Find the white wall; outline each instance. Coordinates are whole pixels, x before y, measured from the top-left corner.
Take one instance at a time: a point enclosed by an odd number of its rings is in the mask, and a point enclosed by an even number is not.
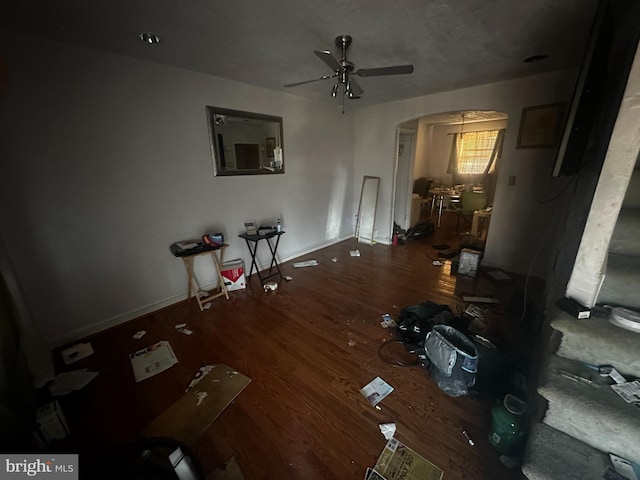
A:
[[[334,104],[317,102],[193,72],[0,31],[0,52],[8,66],[9,84],[0,109],[0,141],[2,168],[0,179],[0,227],[31,314],[44,336],[56,345],[180,299],[186,292],[186,275],[181,261],[169,254],[169,245],[178,240],[200,237],[203,233],[222,231],[229,246],[225,258],[243,258],[248,266],[249,254],[243,241],[237,237],[247,219],[268,222],[281,217],[286,231],[279,248],[280,259],[289,259],[353,234],[353,185],[362,181],[353,176],[353,113],[342,114]],[[284,120],[285,175],[213,177],[205,105],[281,116]],[[197,266],[205,284],[214,278],[208,264]],[[267,262],[266,246],[261,244],[260,261]]]
[[[507,113],[509,120],[494,202],[494,213],[485,252],[483,263],[522,273],[530,271],[543,276],[553,259],[553,250],[550,244],[544,244],[545,233],[555,227],[557,207],[555,202],[540,203],[552,197],[564,188],[568,180],[563,178],[551,178],[551,172],[555,155],[555,149],[515,149],[522,107],[570,101],[576,72],[564,71],[415,98],[358,109],[355,114],[355,163],[354,182],[359,182],[363,175],[381,176],[380,194],[376,222],[376,240],[388,244],[392,225],[390,209],[394,167],[395,131],[400,123],[434,113],[462,110],[494,110]],[[507,186],[509,176],[516,176],[516,186]]]

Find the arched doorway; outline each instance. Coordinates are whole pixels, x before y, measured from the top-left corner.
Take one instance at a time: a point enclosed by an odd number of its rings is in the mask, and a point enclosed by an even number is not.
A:
[[[493,132],[507,129],[507,113],[488,110],[463,110],[435,114],[401,123],[397,129],[398,149],[396,157],[394,191],[392,208],[394,223],[402,229],[406,230],[415,226],[416,216],[416,208],[419,208],[421,222],[431,211],[431,197],[429,193],[436,186],[459,191],[467,190],[485,193],[486,205],[492,205],[499,165],[499,158],[490,166],[490,170],[480,175],[475,173],[466,175],[452,168],[452,149],[455,141],[465,138],[469,140],[471,136],[480,137],[482,132]],[[407,155],[407,137],[413,133],[411,153]],[[453,209],[445,198],[443,206],[446,212]],[[486,238],[489,229],[479,233]]]

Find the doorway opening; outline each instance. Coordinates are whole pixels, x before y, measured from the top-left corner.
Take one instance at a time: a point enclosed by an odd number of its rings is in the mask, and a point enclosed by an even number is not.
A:
[[[460,241],[472,241],[483,245],[489,236],[490,222],[497,177],[499,172],[502,141],[507,125],[508,118],[506,113],[486,110],[462,110],[433,114],[401,123],[397,129],[397,148],[394,192],[392,209],[393,233],[398,231],[411,233],[412,229],[426,225],[434,229],[452,229],[455,236],[466,237]]]

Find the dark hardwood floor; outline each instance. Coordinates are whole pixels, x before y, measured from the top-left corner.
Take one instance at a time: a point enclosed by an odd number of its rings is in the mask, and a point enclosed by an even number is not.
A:
[[[200,312],[195,301],[183,302],[88,338],[96,353],[66,369],[88,368],[101,374],[82,390],[61,399],[73,437],[60,448],[80,452],[81,472],[88,472],[116,454],[117,449],[134,441],[145,426],[182,396],[188,383],[203,364],[225,363],[253,380],[192,447],[205,472],[212,471],[234,456],[246,479],[363,479],[367,466],[373,466],[386,443],[378,425],[395,421],[397,438],[443,470],[445,479],[520,479],[519,469],[507,470],[488,441],[493,397],[448,397],[433,383],[422,366],[397,367],[379,356],[380,346],[395,338],[395,332],[380,327],[381,314],[388,313],[396,319],[401,308],[429,300],[456,309],[464,304],[458,295],[464,292],[490,293],[502,301],[490,321],[490,334],[500,340],[515,362],[526,361],[531,336],[519,317],[517,296],[522,279],[496,285],[482,275],[475,279],[452,275],[450,262],[440,267],[432,264],[438,253],[431,245],[445,243],[455,247],[462,238],[454,233],[455,215],[445,213],[442,227],[430,236],[412,240],[400,246],[362,245],[350,239],[295,260],[317,259],[319,266],[296,269],[290,261],[282,265],[283,274],[293,276],[292,281],[281,281],[277,290],[265,294],[254,275],[247,290],[232,292],[228,301],[218,297],[208,311]],[[135,383],[128,354],[162,339],[169,341],[180,363],[142,383]],[[359,390],[378,375],[396,389],[375,410],[360,394]],[[173,326],[184,322],[195,333],[189,337],[176,331]],[[148,331],[140,341],[131,338],[137,330]],[[475,443],[472,447],[461,431],[466,430]],[[359,249],[361,257],[350,257],[349,250]]]

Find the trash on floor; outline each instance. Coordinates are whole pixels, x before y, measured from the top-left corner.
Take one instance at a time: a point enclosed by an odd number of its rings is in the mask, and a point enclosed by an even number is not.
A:
[[[233,401],[252,380],[224,364],[216,364],[208,373],[205,378],[199,381],[196,388],[192,388],[149,424],[143,431],[144,437],[169,437],[179,441],[189,446],[193,445],[203,432],[207,430],[215,420]]]
[[[385,423],[383,424],[379,424],[380,431],[387,440],[392,439],[396,431],[396,424],[394,423]]]
[[[411,449],[392,437],[388,441],[375,466],[365,480],[378,480],[382,479],[387,480],[441,480],[443,477],[443,471]]]
[[[68,365],[93,354],[94,351],[90,343],[79,343],[62,351],[61,355],[65,365]]]
[[[350,256],[355,257],[359,257],[360,255],[360,251],[357,249],[355,250],[350,251]]]
[[[381,326],[384,328],[395,328],[397,327],[397,323],[393,320],[389,314],[383,314],[382,317]]]
[[[374,407],[391,393],[395,389],[382,379],[379,377],[377,377],[369,383],[360,390],[362,394],[369,402]]]
[[[187,324],[186,323],[182,323],[174,326],[175,329],[180,332],[186,335],[190,335],[194,332],[193,331],[187,328]],[[209,308],[206,306],[205,304],[205,308]]]
[[[307,261],[295,262],[292,267],[299,268],[312,266],[316,266],[320,264],[315,260],[309,260]]]
[[[283,277],[285,278],[284,279],[287,281],[289,281],[293,280],[293,277],[292,277],[288,275]]]
[[[435,260],[431,263],[435,266],[441,266],[444,264],[441,261]]]
[[[338,260],[337,257],[333,257],[331,260],[332,262],[337,263]]]
[[[49,386],[50,393],[54,396],[62,396],[83,388],[98,375],[98,372],[91,372],[86,368],[83,369],[60,373]]]
[[[636,404],[640,404],[640,381],[636,379],[636,381],[613,385],[611,387],[625,402],[630,403]]]
[[[348,344],[349,347],[353,347],[357,345],[357,342],[353,339],[349,339]]]
[[[58,401],[54,400],[38,408],[36,412],[37,434],[41,436],[44,443],[48,444],[54,440],[60,440],[66,438],[70,432],[65,416]]]
[[[466,439],[469,444],[469,445],[474,446],[475,444],[475,443],[470,437],[467,431],[466,430],[462,430],[462,433],[463,435]]]
[[[168,341],[160,341],[152,345],[129,355],[136,382],[142,381],[166,370],[178,363],[178,361]]]
[[[270,281],[266,283],[263,286],[265,292],[271,291],[275,291],[278,287],[278,285],[276,282]]]
[[[142,338],[147,332],[143,330],[136,332],[132,337],[133,339],[138,340]]]

